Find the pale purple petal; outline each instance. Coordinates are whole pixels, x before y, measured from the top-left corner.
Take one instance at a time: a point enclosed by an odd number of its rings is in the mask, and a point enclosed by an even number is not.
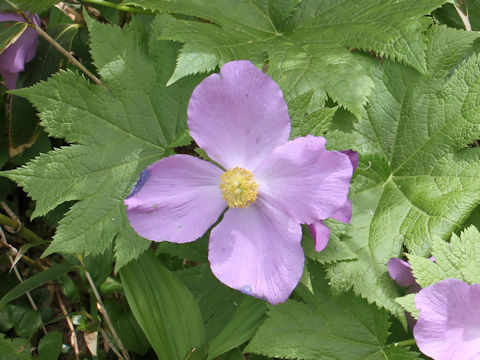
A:
[[[346,202],[353,170],[348,156],[336,151],[326,151],[325,146],[325,139],[321,137],[315,137],[309,136],[297,138],[275,149],[254,171],[255,178],[259,184],[259,197],[265,200],[271,205],[284,212],[297,222],[309,224],[314,223],[320,219],[325,219],[331,216]]]
[[[445,279],[438,283],[429,286],[421,290],[415,297],[415,304],[420,313],[414,329],[414,336],[421,352],[435,360],[476,360],[480,358],[480,284],[469,285],[457,279]]]
[[[127,207],[127,215],[133,229],[141,236],[150,240],[183,243],[193,241],[202,236],[217,219],[226,208],[226,202],[222,199],[222,195],[219,187],[222,171],[210,163],[188,155],[176,155],[162,159],[148,167],[143,173],[134,189],[124,202]]]
[[[18,73],[24,70],[25,64],[33,59],[36,51],[38,36],[37,32],[31,28],[27,28],[20,37],[0,54],[0,73],[6,84],[7,88],[12,89],[16,88],[16,82]],[[0,13],[0,21],[24,21],[23,17],[19,15],[11,13]],[[40,22],[38,15],[29,17],[39,26]]]
[[[10,90],[15,89],[16,87],[16,83],[18,76],[18,72],[12,73],[8,71],[0,69],[0,74],[2,77],[5,83],[6,87]]]
[[[410,265],[409,263],[405,261],[398,258],[391,258],[387,265],[387,269],[390,276],[395,282],[401,286],[407,287],[416,284],[415,278],[413,277]]]
[[[359,163],[359,157],[357,152],[350,150],[343,150],[345,151],[340,151],[345,154],[350,157],[349,158],[353,167],[354,172],[357,168]]]
[[[328,244],[330,232],[329,228],[321,221],[316,222],[316,223],[309,225],[310,232],[311,232],[314,243],[315,250],[318,252],[323,251]]]
[[[347,197],[347,199],[341,207],[333,214],[330,217],[340,222],[349,224],[352,216],[352,206],[351,202]]]
[[[24,18],[20,15],[16,13],[12,12],[13,13],[0,12],[0,22],[10,21],[23,22],[24,22]]]
[[[226,212],[222,221],[211,231],[209,247],[209,259],[212,271],[218,279],[226,285],[253,296],[264,299],[273,304],[277,304],[285,301],[297,285],[302,275],[304,264],[304,254],[301,245],[301,229],[300,225],[281,212],[273,208],[261,200],[258,200],[248,208],[231,208]]]
[[[251,171],[276,147],[285,144],[288,140],[290,129],[290,123],[287,106],[280,88],[271,78],[248,61],[231,61],[222,67],[219,74],[213,74],[202,81],[194,90],[188,106],[188,125],[191,135],[198,145],[215,161],[227,169],[239,166]]]

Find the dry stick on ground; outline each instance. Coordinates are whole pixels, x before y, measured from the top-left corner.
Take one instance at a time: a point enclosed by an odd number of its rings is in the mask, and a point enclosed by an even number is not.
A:
[[[74,22],[77,23],[85,23],[83,16],[83,15],[71,8],[62,1],[58,3],[54,6],[57,8],[61,11]]]
[[[34,267],[42,271],[47,270],[49,268],[27,256],[23,254],[22,253],[21,259],[26,263],[29,265]],[[19,253],[19,252],[20,251],[10,244],[2,241],[0,241],[0,245],[4,247],[16,255]]]
[[[78,341],[74,327],[72,322],[65,307],[61,298],[61,296],[57,288],[55,288],[55,292],[57,299],[58,302],[63,315],[65,316],[66,321],[71,333],[70,340],[70,342],[74,350],[76,360],[79,360],[79,354]]]
[[[15,264],[13,259],[11,255],[7,254],[8,257],[15,274],[20,283],[22,283],[23,279]],[[32,307],[35,311],[39,311],[34,300],[28,291],[27,290],[26,295]],[[9,245],[7,241],[6,236],[2,228],[0,226],[0,241],[8,246]],[[45,335],[48,332],[42,322],[41,328]]]
[[[454,6],[463,23],[465,27],[466,31],[472,31],[472,28],[469,20],[468,9],[469,8],[466,8],[466,12],[464,14],[460,7],[457,3],[454,3]]]
[[[101,328],[100,327],[100,332],[104,340],[116,355],[119,359],[122,359],[122,356],[111,341],[110,340],[108,336],[105,331]]]
[[[119,337],[114,328],[107,311],[104,305],[100,295],[88,270],[85,267],[81,258],[79,256],[79,259],[82,265],[83,270],[88,281],[96,298],[97,302],[100,307],[101,312],[113,337],[119,348],[125,360],[130,360],[128,352],[124,347]]]

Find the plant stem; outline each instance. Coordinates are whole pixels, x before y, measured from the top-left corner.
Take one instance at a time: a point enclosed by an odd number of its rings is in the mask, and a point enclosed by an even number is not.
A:
[[[42,239],[36,234],[24,226],[19,227],[19,223],[16,221],[0,213],[0,223],[1,225],[5,225],[13,229],[16,231],[18,230],[17,234],[21,237],[28,241],[32,242],[35,241],[41,241]]]
[[[416,340],[414,339],[409,339],[405,340],[398,342],[395,343],[395,347],[397,347],[401,346],[401,347],[414,345],[416,344]]]
[[[113,326],[107,311],[104,305],[100,295],[98,291],[90,274],[83,264],[83,262],[80,257],[79,259],[82,264],[82,267],[86,277],[94,294],[99,305],[104,318],[111,333],[121,352],[122,352],[124,360],[130,360],[128,353],[124,347]]]
[[[120,11],[130,12],[134,13],[153,14],[151,11],[147,10],[140,9],[133,7],[112,3],[105,0],[81,0],[82,2],[94,4],[112,8],[116,9]]]
[[[29,265],[34,267],[42,271],[47,270],[49,268],[37,262],[31,258],[27,256],[22,254],[21,259],[26,263]],[[15,253],[16,255],[18,252],[18,250],[11,245],[3,242],[3,240],[0,244],[7,249],[8,249]]]
[[[6,1],[15,9],[17,13],[21,15],[29,26],[35,29],[41,37],[42,37],[54,47],[63,55],[74,65],[87,75],[90,79],[98,85],[108,90],[109,90],[100,80],[76,59],[66,50],[57,42],[52,38],[39,26],[29,19],[27,15],[23,12],[15,5],[8,0]]]

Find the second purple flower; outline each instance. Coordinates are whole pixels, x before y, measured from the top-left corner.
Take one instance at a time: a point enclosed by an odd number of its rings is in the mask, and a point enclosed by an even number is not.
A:
[[[233,61],[224,65],[219,73],[207,77],[194,90],[188,106],[188,125],[192,138],[221,168],[193,156],[177,155],[164,158],[148,167],[125,203],[130,224],[138,234],[150,240],[183,243],[194,241],[205,233],[224,212],[223,219],[211,230],[209,244],[209,261],[213,273],[222,283],[250,295],[265,299],[274,305],[285,301],[299,282],[304,266],[304,254],[301,245],[301,224],[312,224],[332,216],[346,203],[353,169],[349,156],[338,151],[326,151],[324,137],[306,136],[289,141],[290,123],[287,106],[280,88],[272,79],[247,61]]]

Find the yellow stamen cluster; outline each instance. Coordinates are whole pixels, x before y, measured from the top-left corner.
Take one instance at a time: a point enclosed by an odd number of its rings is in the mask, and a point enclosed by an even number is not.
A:
[[[235,167],[224,172],[221,176],[220,188],[224,199],[226,200],[229,207],[234,207],[245,208],[247,207],[256,200],[258,191],[259,184],[255,181],[254,176],[250,171],[239,167]]]

